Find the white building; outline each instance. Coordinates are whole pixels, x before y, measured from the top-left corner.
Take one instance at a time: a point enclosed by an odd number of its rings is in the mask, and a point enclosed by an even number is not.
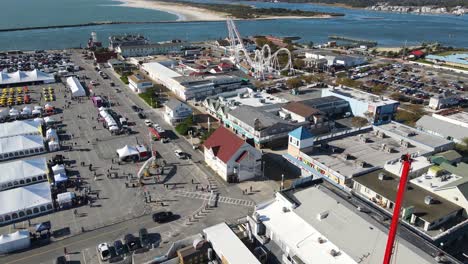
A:
[[[153,87],[153,83],[149,80],[144,77],[143,75],[139,74],[135,74],[128,77],[129,83],[129,87],[135,92],[140,93],[144,93],[148,88],[152,88]]]
[[[326,60],[328,66],[338,66],[351,67],[364,64],[367,62],[366,58],[362,56],[354,55],[345,55],[333,53],[334,52],[315,50],[317,51],[309,51],[305,52],[306,59],[313,60]]]
[[[11,73],[0,72],[0,86],[10,86],[28,84],[51,83],[55,83],[55,77],[51,74],[47,74],[36,69],[31,71],[25,72],[27,71],[18,71]]]
[[[446,108],[460,104],[459,103],[459,98],[457,95],[453,94],[449,94],[445,93],[447,94],[442,94],[436,95],[430,98],[428,107],[435,110]]]
[[[223,179],[228,182],[241,182],[255,177],[260,175],[262,154],[261,152],[237,136],[227,128],[219,127],[204,143],[204,152],[205,162]]]
[[[468,123],[464,124],[451,119],[441,115],[434,114],[431,116],[425,115],[419,119],[416,123],[416,127],[421,130],[436,136],[450,140],[456,143],[462,143],[464,138],[468,138]],[[468,116],[468,114],[464,115]]]
[[[165,109],[164,118],[166,122],[173,125],[183,121],[184,120],[192,116],[192,109],[186,104],[176,99],[171,98],[170,100],[165,103]]]
[[[0,203],[0,225],[19,220],[28,218],[48,212],[53,211],[53,203],[50,186],[48,182],[40,183],[24,186],[0,192],[0,201],[10,201],[6,203]]]
[[[12,159],[44,153],[46,150],[44,146],[44,142],[42,136],[36,135],[23,135],[21,136],[17,136],[5,138],[0,138],[0,161],[10,159]]]
[[[290,192],[276,192],[274,200],[257,205],[251,224],[254,230],[254,235],[263,245],[267,241],[279,247],[283,253],[281,261],[287,264],[302,263],[307,264],[320,263],[351,264],[349,263],[372,264],[382,262],[387,240],[387,231],[381,229],[381,225],[371,218],[362,215],[356,210],[343,205],[347,202],[318,186],[313,186],[305,189],[301,188]],[[398,250],[394,252],[393,257],[397,263],[434,263],[432,257],[400,238],[398,245]],[[294,199],[290,198],[290,194]]]
[[[16,120],[18,121],[3,123],[0,127],[0,138],[4,138],[22,135],[38,135],[38,136],[42,135],[41,129],[41,123],[37,121],[31,120]]]
[[[203,230],[207,241],[210,242],[213,249],[218,257],[223,263],[241,264],[259,264],[261,263],[246,246],[239,238],[229,227],[226,223],[221,223],[216,225],[209,227]]]
[[[168,42],[166,43],[160,43],[137,45],[120,45],[115,48],[116,52],[123,57],[134,57],[154,55],[167,54],[181,53],[184,48],[190,47],[190,44],[185,42]]]
[[[0,178],[0,191],[7,189],[14,188],[20,186],[32,184],[43,181],[47,180],[48,169],[46,160],[43,156],[42,158],[26,159],[9,162],[0,163],[0,171],[2,172]]]
[[[77,97],[87,96],[86,95],[86,93],[83,87],[79,81],[76,77],[68,77],[66,81],[69,88],[72,94],[72,96]]]

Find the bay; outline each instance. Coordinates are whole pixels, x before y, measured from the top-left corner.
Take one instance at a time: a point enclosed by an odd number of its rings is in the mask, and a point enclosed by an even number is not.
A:
[[[325,19],[293,19],[250,21],[236,21],[241,35],[272,34],[282,36],[300,36],[302,42],[312,41],[316,43],[326,42],[330,34],[377,41],[381,46],[397,46],[418,44],[422,42],[439,42],[445,45],[460,47],[468,47],[468,16],[432,15],[423,15],[388,13],[321,5],[253,2],[242,2],[261,7],[275,7],[345,13],[344,17]],[[0,33],[0,50],[60,49],[84,46],[92,31],[97,32],[98,38],[106,43],[107,37],[113,34],[136,33],[143,34],[153,41],[163,41],[173,39],[196,41],[225,37],[227,33],[226,23],[222,21],[216,22],[195,22],[148,24],[106,25],[87,27],[4,32]],[[16,0],[14,1],[5,1],[6,7],[2,9],[15,16],[0,16],[0,28],[7,28],[25,26],[61,25],[99,21],[172,21],[178,19],[175,15],[153,10],[116,6],[117,3],[110,0],[82,0],[78,1],[66,0]],[[19,11],[29,5],[33,5],[22,13]],[[211,0],[203,0],[203,2],[214,2]]]

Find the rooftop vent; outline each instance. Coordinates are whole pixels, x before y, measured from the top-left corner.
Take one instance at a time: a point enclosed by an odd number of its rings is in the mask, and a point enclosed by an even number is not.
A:
[[[327,241],[323,238],[321,237],[317,237],[319,238],[317,239],[319,244],[322,244],[326,242]]]
[[[378,174],[378,179],[382,181],[385,180],[386,180],[386,176],[385,173],[381,172]]]
[[[428,205],[432,204],[434,203],[434,199],[430,196],[426,196],[424,199],[424,203]]]
[[[289,212],[290,211],[287,207],[283,207],[282,209],[283,213]]]
[[[328,218],[329,212],[327,211],[326,211],[319,213],[317,216],[317,220],[321,221],[322,220],[326,218],[327,216]]]
[[[366,162],[361,160],[357,160],[357,165],[362,168],[364,168],[366,166]]]
[[[336,257],[340,255],[340,251],[334,250],[336,249],[331,249],[330,251],[330,255],[333,255],[331,256]]]

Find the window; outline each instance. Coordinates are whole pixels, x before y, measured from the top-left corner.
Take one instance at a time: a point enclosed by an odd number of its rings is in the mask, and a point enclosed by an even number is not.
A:
[[[33,177],[32,180],[34,182],[38,181],[37,180],[36,177]]]
[[[50,204],[48,204],[47,207],[47,209],[51,210],[52,209],[52,205]]]
[[[31,179],[27,178],[29,179],[26,179],[26,183],[31,183]]]
[[[41,213],[42,212],[46,211],[46,207],[45,206],[41,206],[40,209]]]
[[[17,213],[13,213],[12,215],[12,219],[17,219],[18,218],[18,214]]]
[[[8,215],[5,216],[5,221],[10,221],[11,219],[12,218]]]
[[[35,214],[39,213],[39,210],[36,206],[34,209],[33,207],[33,211]]]
[[[20,180],[20,184],[23,185],[25,184],[25,181],[24,180]]]
[[[26,214],[22,211],[19,212],[19,217],[24,217],[25,215]]]
[[[37,180],[38,178],[38,182],[39,181],[43,179],[42,176],[38,176]]]
[[[27,209],[26,213],[27,215],[31,215],[32,214],[32,210],[31,209]]]

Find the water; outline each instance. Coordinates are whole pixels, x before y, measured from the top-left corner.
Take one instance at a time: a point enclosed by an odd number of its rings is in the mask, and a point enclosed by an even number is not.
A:
[[[245,3],[265,7],[273,6],[286,8],[346,13],[345,17],[326,19],[279,20],[259,21],[242,21],[236,22],[242,35],[272,34],[283,36],[300,36],[302,42],[312,41],[316,43],[326,42],[329,35],[340,35],[356,38],[374,40],[383,46],[397,46],[417,44],[424,41],[429,42],[437,41],[443,44],[458,47],[468,47],[468,16],[459,17],[444,15],[422,15],[387,13],[327,6],[321,6],[309,4],[300,4],[245,2]],[[57,49],[84,46],[91,31],[96,31],[100,40],[105,40],[109,35],[127,33],[142,33],[153,41],[160,41],[178,38],[183,40],[196,41],[225,37],[227,33],[226,24],[221,22],[204,22],[120,25],[107,25],[78,28],[70,28],[9,32],[0,33],[0,50],[12,50]],[[157,21],[176,20],[177,16],[158,11],[115,6],[115,2],[108,0],[15,0],[11,0],[1,9],[11,14],[17,13],[14,18],[7,16],[0,16],[0,28],[5,28],[23,26],[35,26],[82,23],[94,21]],[[25,6],[30,6],[27,10],[19,12]],[[207,3],[214,0],[202,0]]]

